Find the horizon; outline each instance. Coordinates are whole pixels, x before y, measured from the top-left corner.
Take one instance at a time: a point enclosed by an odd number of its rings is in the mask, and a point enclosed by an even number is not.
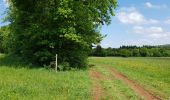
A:
[[[105,48],[111,47],[114,48],[119,48],[120,46],[127,45],[135,45],[137,46],[150,45],[154,46],[159,45],[163,45],[170,44],[170,29],[168,28],[170,24],[170,14],[166,13],[170,11],[170,2],[167,0],[162,1],[160,0],[140,0],[136,1],[132,0],[118,0],[118,6],[115,11],[115,15],[111,18],[112,20],[110,25],[109,26],[103,25],[100,32],[104,35],[108,35],[101,42],[101,46]],[[10,23],[2,23],[2,19],[6,16],[5,12],[8,6],[9,5],[5,3],[5,0],[0,0],[0,26],[8,25]]]
[[[143,45],[139,46],[135,45],[122,45],[118,47],[103,47],[101,44],[100,46],[105,49],[109,48],[118,49],[122,47],[123,46],[127,46],[132,47],[136,46],[137,47],[143,47],[148,46],[157,47],[166,46],[170,46],[170,44],[164,44],[160,45]],[[98,45],[94,46],[94,47],[98,47],[96,46]]]

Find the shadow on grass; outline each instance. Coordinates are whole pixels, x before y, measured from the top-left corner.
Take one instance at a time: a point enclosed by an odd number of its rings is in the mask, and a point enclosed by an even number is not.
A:
[[[33,66],[33,65],[26,62],[21,58],[14,55],[0,54],[0,67],[6,67],[21,68],[41,68],[37,66]]]
[[[43,68],[47,69],[51,71],[55,71],[55,69],[54,68],[50,68],[49,66],[49,68],[47,67],[37,66],[27,62],[24,62],[26,61],[22,59],[22,58],[15,55],[11,55],[3,54],[0,53],[0,67],[5,67],[20,68],[26,68],[33,69],[37,69],[41,68],[39,69]],[[73,68],[69,70],[65,70],[68,71],[78,71],[83,70],[84,71],[89,69],[87,68],[78,69],[74,68],[73,70]],[[62,72],[64,71],[61,70],[57,70]],[[90,66],[92,65],[88,66],[91,67],[95,65]]]

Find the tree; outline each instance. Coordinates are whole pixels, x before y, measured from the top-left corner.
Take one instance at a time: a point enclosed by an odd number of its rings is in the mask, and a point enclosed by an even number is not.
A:
[[[131,52],[127,49],[121,49],[120,51],[120,55],[123,57],[130,57],[131,56]]]
[[[164,50],[162,54],[163,57],[170,57],[170,50]]]
[[[4,27],[0,27],[0,52],[3,53],[7,53],[8,49],[7,44],[11,41],[7,41],[9,37],[9,26],[2,26]]]
[[[152,52],[154,57],[161,57],[162,55],[159,48],[154,48]]]
[[[149,54],[148,49],[144,47],[140,49],[140,55],[143,57],[147,57]]]
[[[11,23],[10,28],[11,33],[10,38],[11,41],[9,45],[10,50],[9,51],[20,56],[33,63],[41,65],[48,65],[54,59],[56,52],[59,56],[59,63],[68,62],[71,67],[75,67],[78,68],[86,66],[86,60],[89,52],[90,52],[92,44],[96,44],[101,41],[102,37],[99,31],[99,27],[103,24],[110,24],[111,20],[110,15],[114,15],[113,11],[117,4],[116,0],[75,0],[23,0],[25,1],[19,0],[10,0],[10,6],[8,15],[8,19]]]
[[[102,48],[99,44],[97,47],[93,49],[93,51],[91,55],[94,56],[116,56],[129,57],[133,56],[134,57],[142,57],[140,56],[145,57],[166,57],[170,56],[170,49],[167,47],[151,46],[144,46],[140,47],[134,46],[122,46],[119,48],[111,48],[111,47],[104,49],[106,48]]]
[[[4,52],[4,49],[2,45],[3,38],[2,33],[3,35],[2,30],[0,27],[0,51],[1,53]]]
[[[140,55],[139,49],[133,49],[132,51],[132,55],[136,57],[139,57]]]
[[[94,51],[93,55],[95,56],[102,57],[106,56],[106,53],[104,49],[99,45],[98,44]]]
[[[105,49],[106,55],[107,56],[113,56],[114,54],[113,50],[110,46],[109,48]]]

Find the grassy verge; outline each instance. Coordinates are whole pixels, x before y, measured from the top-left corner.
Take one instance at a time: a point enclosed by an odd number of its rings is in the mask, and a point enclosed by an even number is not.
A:
[[[170,96],[170,62],[170,58],[118,58],[114,57],[98,58],[94,57],[89,59],[91,60],[91,61],[97,64],[102,66],[102,64],[114,67],[115,68],[130,78],[136,81],[147,89],[151,91],[155,94],[160,96],[165,99],[168,99]]]
[[[91,85],[90,78],[88,75],[88,71],[82,70],[76,71],[72,71],[60,72],[56,73],[52,71],[47,70],[43,68],[28,68],[30,67],[19,62],[16,60],[18,59],[6,57],[5,55],[0,55],[0,100],[87,100],[91,99]]]

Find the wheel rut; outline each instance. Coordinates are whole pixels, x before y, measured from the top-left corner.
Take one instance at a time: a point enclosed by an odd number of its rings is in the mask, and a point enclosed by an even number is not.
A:
[[[112,67],[111,67],[108,65],[99,65],[102,66],[108,69],[108,70],[111,74],[111,75],[109,78],[107,75],[107,77],[102,74],[102,73],[98,71],[94,68],[91,68],[89,74],[91,78],[92,82],[92,92],[93,100],[100,100],[104,98],[105,98],[106,95],[104,90],[101,84],[100,83],[101,80],[114,80],[115,78],[119,80],[120,80],[126,84],[135,92],[143,99],[146,100],[162,100],[161,98],[155,95],[151,92],[143,87],[133,80],[130,79],[126,76]]]
[[[100,83],[100,80],[104,78],[103,77],[102,74],[94,69],[90,69],[90,73],[89,73],[92,80],[92,85],[93,83],[92,87],[93,85],[92,90],[93,100],[101,100],[104,96],[104,91]]]
[[[113,67],[109,67],[107,66],[113,75],[118,79],[124,82],[125,83],[131,88],[139,95],[145,100],[162,100],[162,99],[154,95],[154,94],[147,90],[145,88],[138,84],[134,81],[128,78],[128,77],[114,69]]]

